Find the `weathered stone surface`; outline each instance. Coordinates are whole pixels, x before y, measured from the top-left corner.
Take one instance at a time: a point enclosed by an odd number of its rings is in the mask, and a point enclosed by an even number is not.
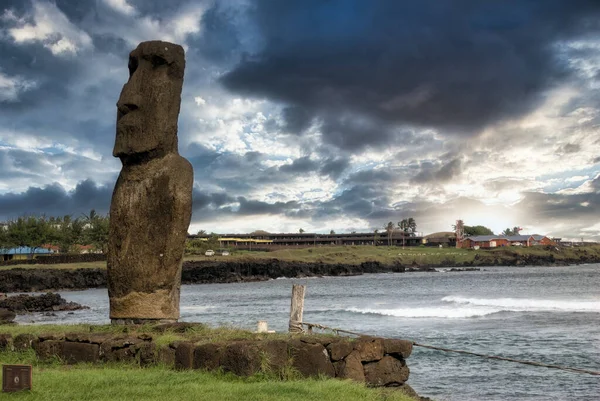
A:
[[[406,395],[416,400],[420,400],[421,398],[418,394],[411,386],[406,383],[404,383],[398,387],[397,390],[400,391]]]
[[[270,370],[272,372],[280,372],[285,369],[289,362],[288,347],[288,342],[281,340],[273,340],[259,343],[260,350],[263,354],[264,362],[261,368]]]
[[[297,340],[292,340],[289,344],[289,352],[292,359],[292,366],[298,370],[305,377],[324,375],[333,377],[335,374],[335,370],[331,361],[328,353],[324,346],[320,344],[310,344]]]
[[[345,379],[351,379],[358,382],[365,382],[365,376],[363,368],[358,351],[352,351],[345,359],[339,362],[339,366],[337,374],[337,377]]]
[[[9,334],[0,334],[0,351],[3,350],[9,350],[11,346],[11,344],[12,336]]]
[[[58,340],[49,340],[43,341],[35,340],[32,344],[32,346],[35,351],[37,356],[41,359],[48,359],[53,357],[62,355],[62,341]]]
[[[359,356],[362,362],[366,362],[377,361],[382,359],[384,355],[384,344],[383,339],[379,338],[367,337],[360,337],[354,344],[354,349],[359,352]]]
[[[347,356],[352,352],[354,348],[354,344],[346,340],[339,340],[341,341],[334,342],[328,345],[327,348],[330,354],[332,361],[338,361],[343,359]]]
[[[139,360],[140,366],[146,366],[151,365],[156,363],[156,345],[152,342],[143,342],[137,346],[137,357]]]
[[[260,371],[262,358],[262,355],[257,343],[253,341],[244,341],[227,344],[223,352],[221,358],[221,366],[224,371],[233,373],[240,376],[249,376]]]
[[[384,339],[384,354],[392,354],[397,355],[405,359],[411,355],[413,347],[412,342],[407,340],[395,339]]]
[[[39,334],[38,337],[39,341],[45,341],[52,340],[57,341],[62,340],[66,337],[62,334],[52,333],[42,333],[44,334]]]
[[[176,369],[193,369],[194,353],[195,349],[194,344],[186,342],[180,342],[175,349],[175,363],[174,365]]]
[[[155,41],[141,43],[129,56],[130,79],[124,86],[117,104],[117,133],[113,155],[120,158],[123,166],[114,190],[111,205],[107,266],[110,307],[110,316],[113,321],[166,320],[178,320],[183,249],[191,216],[193,173],[191,164],[177,153],[177,119],[179,112],[185,62],[183,47],[171,43]]]
[[[409,378],[409,369],[399,360],[390,356],[385,356],[379,361],[365,364],[364,367],[365,378],[367,383],[374,386],[386,386],[403,384]]]
[[[20,334],[16,336],[15,336],[13,340],[13,347],[15,351],[24,351],[32,347],[32,343],[37,338],[33,335],[29,334]]]
[[[100,355],[103,361],[120,362],[130,362],[135,360],[140,346],[145,342],[136,337],[122,337],[120,338],[114,338],[103,342],[100,346]]]
[[[164,348],[159,348],[157,351],[157,363],[162,364],[163,364],[168,367],[174,367],[175,361],[175,349],[170,347],[162,347]]]
[[[99,359],[99,346],[96,344],[69,342],[62,342],[60,349],[60,356],[66,363],[71,364],[82,362],[97,362]]]
[[[214,370],[218,369],[221,363],[221,359],[224,349],[224,345],[222,344],[209,343],[196,346],[194,353],[193,368],[196,369],[210,370]]]
[[[11,310],[4,308],[0,308],[0,324],[12,323],[16,316],[16,313]]]

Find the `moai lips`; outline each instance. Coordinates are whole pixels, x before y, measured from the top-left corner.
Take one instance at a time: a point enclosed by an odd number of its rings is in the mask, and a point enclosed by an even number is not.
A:
[[[189,162],[177,153],[177,121],[179,113],[185,63],[183,47],[171,43],[153,41],[141,43],[130,55],[129,64],[130,76],[122,91],[118,102],[116,138],[113,155],[121,159],[123,166],[115,187],[111,203],[108,262],[108,286],[110,302],[110,316],[113,322],[134,322],[150,320],[177,320],[179,316],[179,303],[182,259],[187,231],[191,217],[193,170]]]

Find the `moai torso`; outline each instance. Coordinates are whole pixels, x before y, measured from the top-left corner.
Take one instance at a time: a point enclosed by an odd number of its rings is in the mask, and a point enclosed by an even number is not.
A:
[[[178,45],[157,41],[141,43],[131,54],[129,62],[130,78],[124,86],[118,103],[117,132],[113,155],[121,159],[123,166],[115,187],[111,203],[108,262],[108,286],[110,302],[110,316],[113,322],[132,322],[152,320],[177,320],[179,316],[179,301],[183,252],[191,215],[193,171],[189,162],[177,153],[177,123],[185,62],[183,49]]]

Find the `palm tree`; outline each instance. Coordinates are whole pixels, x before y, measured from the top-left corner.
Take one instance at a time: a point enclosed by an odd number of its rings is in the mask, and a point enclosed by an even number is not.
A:
[[[386,224],[388,225],[384,225],[384,229],[386,230],[388,239],[388,246],[392,245],[391,244],[391,240],[394,229],[394,225],[391,221]]]
[[[300,234],[304,233],[306,231],[302,228],[300,228],[299,231]]]

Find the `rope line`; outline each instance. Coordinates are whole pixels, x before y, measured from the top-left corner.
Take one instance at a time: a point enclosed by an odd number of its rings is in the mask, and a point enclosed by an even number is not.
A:
[[[588,375],[600,376],[600,371],[596,371],[585,369],[561,366],[560,365],[546,364],[539,362],[529,361],[497,356],[492,355],[488,355],[462,350],[458,350],[412,342],[412,345],[419,347],[446,352],[450,352],[481,357],[486,358],[534,366],[544,367],[548,368],[561,370],[575,373],[590,374]],[[312,328],[332,331],[336,334],[341,333],[345,333],[360,336],[368,336],[367,334],[359,333],[341,329],[329,327],[327,326],[315,323],[311,323],[299,322],[300,324],[308,327],[308,331],[312,333]]]

